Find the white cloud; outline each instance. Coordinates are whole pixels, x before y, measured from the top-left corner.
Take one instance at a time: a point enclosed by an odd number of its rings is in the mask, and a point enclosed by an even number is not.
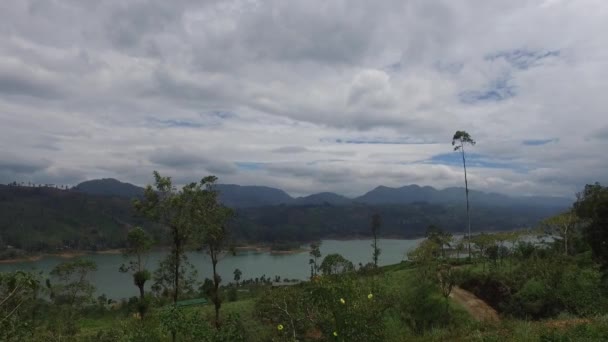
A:
[[[460,166],[419,163],[451,150],[450,137],[456,129],[466,129],[479,141],[471,150],[502,167],[471,167],[472,188],[510,193],[571,195],[586,182],[607,181],[604,153],[608,124],[606,90],[608,83],[608,49],[601,33],[608,30],[608,6],[600,1],[518,1],[468,2],[411,0],[378,2],[362,1],[166,1],[158,0],[86,2],[68,0],[32,1],[0,2],[0,146],[11,153],[0,162],[0,183],[16,180],[71,183],[93,177],[115,177],[142,185],[156,167],[182,181],[195,180],[207,173],[216,173],[224,182],[278,186],[296,195],[328,190],[356,196],[380,184],[396,186],[414,183],[444,187],[462,184]],[[559,139],[549,145],[525,146],[523,140]],[[260,165],[250,169],[241,165]]]

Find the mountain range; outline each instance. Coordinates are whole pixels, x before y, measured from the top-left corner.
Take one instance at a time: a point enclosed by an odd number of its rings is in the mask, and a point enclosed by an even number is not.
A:
[[[350,198],[331,192],[323,192],[301,197],[293,197],[281,189],[263,186],[246,186],[231,184],[218,184],[217,189],[220,193],[220,201],[229,207],[238,208],[248,208],[281,205],[289,205],[294,206],[327,204],[337,206],[357,204],[383,205],[421,203],[440,204],[453,204],[462,203],[465,199],[465,188],[452,187],[439,190],[429,186],[409,185],[397,188],[380,186],[358,197]],[[572,203],[572,199],[563,197],[525,196],[509,196],[497,193],[488,193],[469,189],[470,204],[477,206],[520,206],[543,207],[566,208]],[[107,178],[87,181],[77,185],[74,189],[80,192],[96,195],[101,195],[133,198],[142,196],[144,189],[129,183],[125,183],[115,179]]]
[[[231,237],[235,243],[248,244],[259,243],[283,246],[290,244],[297,246],[301,243],[326,238],[368,237],[371,216],[378,213],[382,218],[381,235],[385,237],[400,237],[407,238],[423,236],[431,224],[453,233],[463,232],[466,224],[464,188],[437,189],[412,185],[396,188],[380,186],[354,199],[333,193],[325,192],[294,198],[282,190],[269,187],[219,184],[220,201],[235,209],[235,217],[230,221]],[[10,185],[0,185],[0,259],[18,257],[17,253],[55,252],[59,250],[97,250],[123,248],[129,228],[140,225],[162,244],[167,244],[166,227],[151,222],[134,211],[132,198],[143,195],[143,188],[113,179],[85,181],[72,189]],[[470,191],[473,208],[471,215],[474,231],[501,231],[535,226],[542,220],[566,209],[573,202],[567,198],[513,197],[500,194]]]

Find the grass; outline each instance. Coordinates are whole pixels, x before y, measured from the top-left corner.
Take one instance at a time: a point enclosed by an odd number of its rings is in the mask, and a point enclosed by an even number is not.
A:
[[[497,323],[475,322],[460,304],[450,300],[448,303],[452,324],[444,328],[434,328],[422,335],[414,335],[401,321],[397,312],[387,312],[382,329],[386,330],[386,341],[502,341],[594,341],[605,340],[608,336],[608,316],[601,316],[584,320],[571,317],[567,317],[546,321],[530,321],[507,319]],[[264,323],[258,318],[255,305],[257,296],[267,288],[250,288],[250,292],[239,292],[237,301],[223,303],[220,316],[225,319],[230,315],[239,315],[241,324],[252,341],[267,341],[272,339],[275,334],[275,328]],[[406,262],[382,267],[382,273],[372,276],[361,277],[361,282],[377,281],[388,291],[408,288],[417,282],[419,276],[415,267]],[[94,336],[98,331],[116,329],[125,321],[125,313],[110,312],[102,315],[81,318],[78,323],[81,329],[80,336]],[[198,313],[202,319],[212,321],[214,317],[214,308],[211,304],[183,308],[189,313]],[[480,263],[464,266],[475,272],[481,272],[483,267]],[[437,298],[443,299],[438,292]]]

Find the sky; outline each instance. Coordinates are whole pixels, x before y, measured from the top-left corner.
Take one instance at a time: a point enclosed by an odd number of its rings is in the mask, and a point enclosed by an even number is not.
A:
[[[177,184],[196,181],[209,174],[218,175],[220,183],[276,186],[295,196],[327,191],[356,197],[378,186],[428,185],[440,188],[464,185],[461,158],[451,147],[454,131],[467,130],[478,144],[466,147],[470,188],[516,195],[574,196],[587,183],[608,181],[608,43],[608,3],[602,0],[484,1],[270,0],[266,1],[136,0],[24,0],[0,2],[0,183],[17,181],[74,185],[83,180],[110,177],[140,185],[151,182],[153,169],[172,177]]]

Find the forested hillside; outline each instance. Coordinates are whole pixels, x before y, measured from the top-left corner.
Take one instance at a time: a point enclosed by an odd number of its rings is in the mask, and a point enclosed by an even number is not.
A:
[[[13,257],[21,250],[32,252],[67,250],[99,250],[123,247],[128,228],[135,225],[143,225],[155,239],[163,243],[166,236],[161,228],[153,226],[135,215],[131,201],[128,197],[92,195],[81,192],[42,187],[38,188],[9,186],[0,186],[0,250],[5,257]],[[464,209],[463,204],[433,204],[418,202],[406,204],[342,204],[278,205],[259,207],[237,208],[236,216],[231,222],[232,240],[237,243],[297,243],[327,237],[344,238],[369,235],[369,221],[372,214],[379,213],[383,221],[382,235],[390,237],[413,237],[423,235],[427,227],[432,224],[452,232],[461,232],[465,226]],[[557,212],[560,208],[548,208],[512,205],[508,206],[476,206],[472,212],[475,231],[491,231],[515,229],[534,225],[540,220]],[[11,255],[6,251],[8,246],[12,246]]]

